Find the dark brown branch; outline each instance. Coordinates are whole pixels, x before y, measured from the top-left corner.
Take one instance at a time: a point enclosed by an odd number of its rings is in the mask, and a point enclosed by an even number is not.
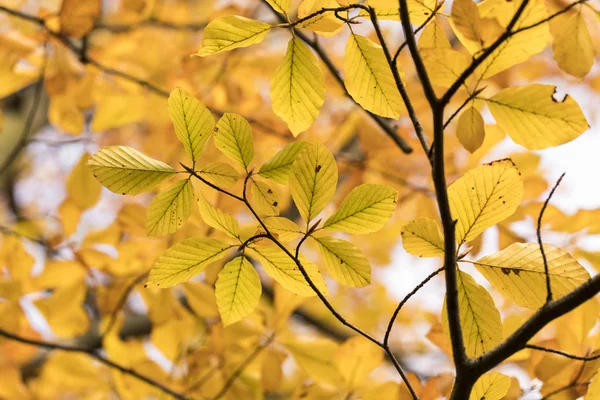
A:
[[[549,16],[533,24],[523,27],[519,28],[512,32],[511,36],[513,36],[524,31],[531,29],[550,21],[555,18],[567,12],[572,8],[580,4],[588,2],[590,0],[579,0],[570,4],[564,8]]]
[[[179,400],[192,400],[187,397],[146,376],[139,373],[132,369],[123,366],[112,361],[97,353],[92,349],[62,345],[24,338],[4,330],[0,328],[0,336],[24,344],[35,346],[49,350],[57,350],[75,353],[87,354],[103,364],[146,383]]]
[[[549,272],[549,268],[547,259],[543,245],[541,232],[543,216],[551,198],[560,184],[565,175],[564,172],[559,178],[549,194],[543,205],[538,218],[537,223],[537,227],[536,231],[538,244],[539,246],[543,261],[545,274],[546,286],[547,294],[546,303],[550,303],[553,299],[550,276]]]
[[[395,321],[399,313],[402,308],[408,301],[413,296],[421,289],[432,279],[440,273],[446,268],[442,267],[431,273],[429,276],[428,276],[418,285],[409,293],[404,297],[395,310],[388,324],[385,335],[383,343],[385,346],[389,346],[389,340],[393,327]]]
[[[529,344],[524,347],[529,349],[536,350],[546,352],[562,356],[570,359],[582,361],[592,361],[600,358],[600,354],[593,356],[579,356],[564,352],[559,350],[548,348],[541,346]]]
[[[315,17],[329,12],[334,13],[336,17],[344,22],[348,23],[349,21],[347,19],[337,15],[339,12],[348,11],[354,9],[362,9],[368,12],[368,7],[364,5],[354,3],[356,4],[350,4],[346,6],[334,7],[325,7],[318,10],[310,14],[295,21],[287,23],[283,23],[278,26],[285,28],[293,28],[305,22],[310,20]]]

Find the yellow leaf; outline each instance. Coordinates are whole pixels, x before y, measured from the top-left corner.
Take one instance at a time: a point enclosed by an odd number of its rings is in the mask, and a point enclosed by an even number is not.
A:
[[[271,25],[244,17],[240,16],[226,16],[211,21],[206,27],[203,32],[202,47],[195,55],[203,57],[225,51],[229,51],[238,48],[247,47],[262,42],[264,38],[271,29]]]
[[[266,0],[277,12],[288,15],[287,14],[289,13],[291,4],[291,0]]]
[[[371,267],[369,262],[360,249],[353,244],[343,240],[326,237],[316,238],[323,259],[331,275],[340,282],[348,286],[360,288],[369,285],[371,281]]]
[[[436,47],[438,48],[427,48],[422,50],[421,54],[430,79],[433,85],[448,88],[454,84],[461,74],[469,65],[471,61],[467,55],[450,48]]]
[[[164,236],[177,231],[190,216],[194,198],[193,188],[190,179],[176,181],[171,188],[155,197],[148,207],[146,228],[149,236]]]
[[[509,158],[482,165],[468,172],[449,187],[448,192],[450,207],[453,218],[457,219],[456,228],[456,239],[459,244],[473,240],[482,232],[512,215],[520,204],[522,200],[524,190],[519,171]]]
[[[345,76],[344,80],[346,88],[353,99],[365,109],[383,117],[398,118],[404,106],[401,97],[394,80],[391,69],[387,61],[381,46],[362,36],[351,33],[349,37],[345,49],[344,66]]]
[[[270,179],[281,184],[287,184],[290,175],[292,171],[292,166],[299,154],[309,146],[309,143],[300,141],[295,141],[287,145],[272,158],[261,166],[259,173],[260,176]]]
[[[263,182],[251,180],[250,187],[251,203],[257,213],[264,216],[274,216],[278,215],[280,206],[277,194],[269,185]]]
[[[67,198],[61,204],[58,209],[60,217],[60,221],[62,225],[63,229],[63,236],[68,237],[75,233],[77,230],[79,223],[83,210],[71,199]]]
[[[588,74],[594,63],[594,47],[591,36],[581,12],[581,11],[563,17],[559,17],[555,22],[556,26],[553,45],[554,58],[561,69],[569,74],[581,79]]]
[[[270,93],[274,112],[287,123],[288,127],[294,136],[296,136],[310,127],[317,117],[324,102],[325,87],[323,74],[314,55],[305,43],[294,36],[289,42],[283,63],[276,71],[271,80]]]
[[[188,280],[192,277],[201,273],[207,265],[218,260],[224,256],[226,251],[232,247],[218,240],[205,238],[188,238],[178,243],[166,251],[157,261],[152,268],[146,286],[152,288],[166,288]]]
[[[587,394],[585,396],[585,400],[600,400],[600,374],[597,372],[594,376],[588,388]]]
[[[224,266],[218,276],[215,293],[219,310],[224,326],[227,326],[244,318],[248,315],[255,309],[259,302],[262,291],[261,281],[259,276],[252,265],[244,256],[234,258]]]
[[[505,130],[515,142],[531,150],[538,150],[560,145],[573,140],[590,127],[578,104],[568,94],[560,101],[553,98],[557,88],[553,85],[533,84],[527,86],[507,88],[486,101],[491,112],[501,129]]]
[[[227,163],[218,162],[214,162],[201,167],[197,172],[201,176],[208,181],[221,188],[229,188],[235,184],[239,178],[239,175],[237,171]]]
[[[120,194],[127,194],[134,195],[142,192],[151,190],[157,184],[175,175],[175,170],[167,164],[153,159],[130,147],[124,146],[111,146],[104,148],[92,156],[87,163],[89,168],[99,182],[104,186],[113,192]]]
[[[411,25],[419,25],[424,23],[436,8],[436,0],[408,0],[407,3]],[[365,4],[375,9],[378,19],[400,21],[399,10],[399,3],[395,0],[368,0]],[[362,16],[368,17],[368,13],[366,11],[361,9],[360,14]]]
[[[339,20],[335,15],[334,12],[324,12],[305,21],[298,25],[298,27],[304,28],[315,32],[325,36],[331,36],[338,32],[343,27],[343,21]],[[324,8],[337,8],[338,6],[335,0],[302,0],[298,8],[298,19],[304,18]]]
[[[189,305],[196,315],[206,318],[212,318],[219,317],[219,312],[217,302],[215,298],[215,291],[213,287],[203,282],[186,282],[182,284],[184,291],[186,300],[188,301]]]
[[[335,193],[338,176],[337,164],[331,152],[321,143],[315,143],[306,148],[295,160],[292,167],[292,173],[289,178],[291,193],[293,199],[303,219],[308,222],[317,216],[325,207],[329,202]]]
[[[83,306],[86,290],[86,286],[76,282],[73,286],[56,288],[49,297],[43,298],[34,302],[35,306],[46,319],[53,333],[59,337],[64,338],[71,338],[83,335],[89,328],[89,318]]]
[[[457,126],[457,136],[460,142],[470,153],[474,153],[483,143],[485,136],[485,126],[483,118],[477,109],[473,107],[470,107],[463,112],[459,118]]]
[[[436,257],[444,255],[444,240],[437,222],[428,218],[420,218],[409,223],[403,227],[401,232],[404,249],[410,254],[422,257]]]
[[[465,39],[474,42],[482,48],[488,47],[504,32],[504,28],[500,24],[496,18],[481,18],[479,9],[476,4],[471,0],[459,0],[453,2],[451,14],[451,20],[453,28],[459,31]]]
[[[545,304],[546,298],[546,277],[542,255],[538,243],[514,243],[502,251],[482,258],[476,262],[475,266],[494,287],[506,297],[523,307],[537,309]],[[585,282],[590,278],[589,274],[570,254],[559,248],[545,244],[544,249],[547,260],[553,298],[557,299],[564,296]]]
[[[214,130],[214,119],[212,115],[205,105],[181,88],[177,88],[171,92],[168,101],[168,107],[169,115],[173,123],[176,135],[183,145],[187,153],[193,161],[197,160]]]
[[[353,337],[344,342],[337,351],[334,358],[336,366],[342,377],[346,387],[350,390],[354,390],[363,386],[367,380],[370,373],[383,362],[383,353],[381,349],[377,347],[372,343],[361,337]]]
[[[252,129],[249,123],[241,116],[233,113],[225,113],[217,123],[214,137],[214,141],[217,148],[238,165],[246,170],[254,155],[254,149],[252,133]]]
[[[278,236],[278,240],[282,242],[287,242],[292,241],[297,238],[301,231],[296,223],[286,218],[282,217],[267,217],[263,221],[271,233],[276,233]]]
[[[483,399],[488,400],[501,400],[505,398],[511,386],[511,380],[509,376],[496,372],[491,372],[483,375],[479,378],[473,387],[469,400],[479,400]]]
[[[442,27],[436,22],[428,25],[423,31],[419,38],[418,43],[418,48],[421,50],[429,48],[451,48],[451,46],[447,36]]]
[[[142,121],[146,118],[146,114],[148,109],[148,100],[147,96],[138,94],[132,95],[113,94],[111,95],[103,95],[96,103],[91,128],[93,132],[101,132],[120,127],[129,124]]]
[[[490,294],[469,275],[461,271],[458,271],[458,280],[457,284],[459,304],[459,312],[462,329],[462,333],[467,354],[471,358],[477,357],[492,349],[502,342],[503,338],[502,324],[500,314],[496,307]],[[448,319],[446,309],[445,301],[442,313],[442,320],[444,329],[448,334]]]
[[[89,153],[84,153],[69,175],[66,183],[67,195],[77,206],[83,210],[93,207],[99,200],[102,188],[93,177],[86,165],[90,157]]]
[[[286,289],[297,295],[305,297],[315,296],[316,294],[306,281],[302,273],[293,259],[280,248],[273,244],[265,246],[253,246],[249,248],[257,257],[260,261],[266,273],[274,279]],[[325,283],[318,269],[314,264],[304,257],[300,255],[299,261],[306,271],[311,280],[322,294],[328,293]],[[295,252],[288,250],[293,256]]]
[[[231,237],[239,239],[239,225],[237,220],[230,214],[226,213],[210,204],[206,198],[200,192],[197,203],[198,203],[200,215],[206,224],[225,233]]]
[[[340,345],[329,339],[319,338],[312,340],[300,340],[290,337],[281,342],[292,355],[295,361],[306,374],[318,382],[322,382],[330,384],[338,384],[342,379],[334,363],[335,356]]]
[[[59,13],[60,25],[60,32],[66,36],[69,36],[78,38],[85,35],[94,28],[95,21],[100,16],[101,10],[101,0],[63,0]]]
[[[331,231],[343,232],[355,234],[364,234],[373,233],[384,227],[393,214],[396,206],[397,191],[390,186],[377,184],[363,184],[354,188],[342,202],[336,212],[325,221],[324,228]]]

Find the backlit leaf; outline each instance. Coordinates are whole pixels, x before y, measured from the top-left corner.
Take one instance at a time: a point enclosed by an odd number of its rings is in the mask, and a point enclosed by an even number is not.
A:
[[[226,213],[210,204],[206,198],[200,193],[198,196],[198,205],[200,214],[205,223],[210,226],[225,233],[234,238],[239,238],[239,225],[237,220],[231,215]]]
[[[292,173],[289,178],[291,193],[293,199],[303,219],[308,222],[315,218],[325,207],[329,202],[335,193],[338,176],[337,164],[332,154],[325,146],[320,143],[315,143],[306,148],[295,160],[292,167]]]
[[[196,55],[202,57],[218,53],[224,51],[229,51],[238,48],[247,47],[261,42],[271,29],[271,25],[244,17],[231,15],[212,20],[206,27],[203,32],[202,47]]]
[[[473,107],[469,107],[460,115],[457,125],[457,136],[460,142],[470,153],[474,153],[483,143],[485,136],[485,126],[483,118],[478,110]]]
[[[246,169],[254,156],[254,146],[252,134],[252,129],[249,123],[241,116],[233,113],[225,113],[218,122],[216,126],[216,131],[214,135],[214,141],[217,148],[238,165]]]
[[[305,43],[293,36],[289,43],[283,63],[276,71],[271,81],[270,92],[272,101],[273,111],[287,123],[290,130],[295,136],[309,128],[313,123],[319,114],[320,109],[324,102],[325,87],[323,74],[314,55]]]
[[[377,184],[364,184],[354,188],[342,202],[336,212],[326,220],[324,226],[327,230],[357,234],[366,234],[375,232],[383,228],[393,214],[396,207],[396,203],[397,191],[389,186]]]
[[[323,12],[299,24],[298,27],[304,28],[315,32],[325,36],[330,36],[338,32],[343,26],[343,22],[336,17],[333,11]],[[301,19],[313,14],[324,8],[336,8],[340,5],[334,0],[302,0],[298,8],[298,19]]]
[[[419,38],[418,43],[418,47],[420,50],[430,48],[451,48],[451,46],[447,36],[443,29],[438,23],[434,22],[434,23],[428,25],[422,32]]]
[[[291,4],[291,0],[266,0],[276,11],[285,14],[289,13]]]
[[[515,243],[500,252],[481,258],[474,265],[494,287],[498,291],[522,307],[536,309],[542,306],[546,300],[546,279],[543,258],[537,243]],[[590,278],[589,274],[570,254],[559,248],[545,244],[544,248],[547,259],[551,286],[554,299],[561,298],[585,282]]]
[[[269,231],[278,235],[278,239],[282,242],[288,242],[293,240],[297,238],[300,233],[302,232],[296,223],[286,218],[282,217],[268,217],[263,220]]]
[[[274,216],[279,214],[279,207],[280,209],[279,199],[276,192],[266,183],[252,180],[250,184],[250,189],[251,203],[258,214],[265,216]]]
[[[423,24],[436,8],[436,0],[407,0],[407,4],[409,12],[410,20],[411,24],[418,25]],[[378,19],[400,21],[398,2],[395,0],[368,0],[365,4],[375,9]],[[362,16],[368,17],[368,11],[361,9],[359,14]]]
[[[581,11],[569,15],[568,14],[555,22],[556,26],[553,44],[554,59],[562,70],[578,78],[582,78],[588,74],[594,64],[594,47],[591,36],[581,12]]]
[[[444,239],[437,222],[428,218],[420,218],[409,223],[403,227],[401,233],[403,246],[406,251],[410,254],[422,257],[436,257],[444,255]]]
[[[147,221],[146,226],[148,235],[153,236],[163,236],[177,231],[189,217],[194,200],[194,194],[192,185],[190,179],[178,181],[168,190],[156,196],[150,204],[147,213]]]
[[[454,83],[465,69],[469,66],[471,59],[467,55],[450,48],[439,47],[437,48],[428,48],[421,50],[421,54],[430,79],[432,83],[437,86],[448,88]]]
[[[220,272],[215,287],[215,293],[218,307],[224,326],[229,325],[242,319],[251,313],[257,307],[262,291],[262,287],[259,275],[255,270],[251,263],[244,257],[240,256],[227,263]]]
[[[289,176],[292,171],[292,165],[300,153],[309,146],[309,143],[300,141],[294,141],[287,145],[272,158],[261,166],[258,174],[266,178],[271,179],[276,182],[282,184],[287,184]]]
[[[473,387],[469,400],[479,400],[483,399],[488,400],[500,400],[504,399],[508,392],[511,385],[511,380],[509,376],[496,372],[491,372],[483,375],[479,378]]]
[[[189,238],[177,243],[166,251],[157,261],[152,268],[146,286],[152,288],[166,288],[188,280],[192,277],[201,273],[207,265],[222,258],[231,246],[218,240],[206,238]]]
[[[326,237],[316,238],[323,259],[331,275],[337,280],[345,285],[358,288],[367,286],[371,280],[371,267],[369,262],[360,249],[353,244],[343,240]]]
[[[87,163],[88,167],[99,182],[104,186],[113,192],[120,194],[125,194],[134,195],[142,192],[151,190],[157,184],[175,175],[175,170],[167,164],[153,159],[130,147],[124,146],[110,146],[104,148],[92,156]]]
[[[473,240],[482,232],[512,215],[520,204],[522,200],[524,191],[523,183],[518,170],[512,161],[508,159],[504,159],[485,164],[467,172],[464,176],[455,181],[448,189],[450,207],[453,218],[457,220],[456,227],[456,239],[459,244]]]
[[[208,181],[221,188],[227,189],[234,185],[239,178],[239,173],[232,167],[229,164],[220,162],[216,162],[205,165],[195,172]]]

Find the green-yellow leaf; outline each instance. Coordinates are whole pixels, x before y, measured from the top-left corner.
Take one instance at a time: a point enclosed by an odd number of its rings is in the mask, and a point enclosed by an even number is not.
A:
[[[524,188],[518,169],[509,158],[482,165],[468,172],[449,187],[448,192],[450,207],[453,218],[457,220],[456,227],[456,239],[459,244],[473,240],[482,232],[512,215],[520,204],[523,198]]]
[[[426,48],[421,51],[422,58],[428,73],[430,79],[433,85],[448,88],[454,84],[461,74],[469,65],[471,61],[470,57],[451,48],[437,47],[435,48]]]
[[[271,159],[261,166],[259,173],[260,176],[270,179],[281,184],[287,184],[290,175],[292,171],[292,166],[299,154],[309,146],[309,143],[300,141],[296,141],[288,144]]]
[[[581,79],[588,74],[594,63],[594,47],[591,36],[581,12],[581,11],[571,14],[567,14],[563,17],[559,17],[555,23],[556,28],[554,34],[553,48],[554,58],[561,69],[567,73]]]
[[[470,153],[474,153],[483,143],[485,136],[485,126],[483,118],[478,110],[474,107],[470,107],[464,111],[459,118],[457,125],[457,136],[460,142]]]
[[[394,80],[392,73],[381,46],[362,36],[351,33],[348,39],[345,50],[344,66],[345,76],[344,81],[348,92],[357,103],[367,110],[383,117],[398,118],[404,106],[401,97]]]
[[[500,127],[517,143],[531,150],[538,150],[560,145],[573,140],[590,127],[578,104],[568,95],[561,100],[556,100],[554,96],[556,89],[554,85],[532,84],[527,86],[506,88],[491,98],[486,100],[490,111]]]
[[[291,193],[293,199],[303,219],[308,222],[315,218],[325,207],[334,195],[336,188],[338,176],[337,164],[331,152],[321,143],[315,143],[306,148],[295,160],[292,167],[292,173],[289,178]]]
[[[273,244],[265,246],[253,246],[249,248],[254,253],[261,263],[266,273],[287,290],[300,296],[307,297],[315,296],[316,294],[307,282],[299,268],[293,259],[280,248]],[[320,292],[326,295],[328,293],[326,285],[318,269],[314,264],[304,257],[300,256],[299,260],[310,278]],[[293,250],[287,250],[293,255]]]
[[[444,239],[437,222],[428,218],[420,218],[409,223],[403,227],[401,232],[403,248],[410,254],[421,257],[436,257],[444,255]]]
[[[371,280],[371,267],[369,262],[360,249],[353,244],[343,240],[326,237],[316,238],[323,259],[332,277],[345,285],[359,288],[367,286]]]
[[[200,170],[196,171],[199,175],[211,183],[221,188],[229,188],[235,184],[239,178],[239,174],[230,164],[219,162],[214,162],[201,167]]]
[[[227,263],[219,273],[215,286],[215,294],[220,315],[224,325],[227,326],[244,318],[248,315],[255,309],[259,302],[262,291],[261,281],[259,276],[250,262],[245,257],[240,256]]]
[[[393,188],[389,186],[377,184],[363,184],[354,188],[342,202],[336,212],[328,218],[324,225],[327,230],[341,232],[356,234],[366,234],[375,232],[383,228],[393,214],[396,206],[397,191]]]
[[[176,135],[183,145],[186,151],[193,161],[197,160],[203,150],[206,143],[213,132],[215,123],[212,115],[206,106],[182,88],[176,88],[171,93],[168,100],[168,107],[169,115],[173,123]]]
[[[200,193],[198,197],[198,205],[200,214],[205,223],[210,226],[225,233],[234,238],[239,238],[239,225],[237,220],[230,214],[226,213],[210,204],[206,198]]]
[[[152,268],[147,282],[145,287],[158,288],[166,288],[188,280],[192,277],[201,273],[207,265],[223,257],[228,249],[233,247],[217,240],[205,238],[188,238],[178,243],[166,251],[157,261]]]
[[[467,355],[473,358],[478,357],[495,347],[502,342],[503,338],[502,324],[500,314],[496,307],[490,294],[469,275],[459,270],[458,275],[457,285],[459,305],[459,313],[463,337]],[[448,321],[445,301],[442,313],[442,321],[445,331],[448,332]]]
[[[509,376],[496,372],[491,372],[483,375],[479,378],[473,387],[469,400],[479,400],[483,399],[488,400],[501,400],[505,398],[511,386],[511,380]]]
[[[434,48],[451,48],[451,46],[447,36],[443,29],[437,22],[432,22],[434,23],[428,25],[423,31],[419,38],[418,43],[418,47],[421,51],[423,49]]]
[[[271,81],[270,92],[274,112],[287,123],[288,127],[294,136],[296,136],[310,127],[317,117],[324,102],[325,88],[324,77],[316,58],[307,45],[294,36],[289,43],[283,63],[276,71]]]
[[[175,170],[167,164],[153,159],[130,147],[124,146],[110,146],[102,149],[89,159],[87,163],[88,167],[99,182],[104,186],[113,192],[120,194],[127,194],[134,195],[142,192],[151,190],[157,184],[175,175]]]
[[[271,29],[271,25],[244,17],[240,16],[225,16],[212,21],[206,27],[203,32],[202,47],[196,55],[202,57],[218,53],[224,51],[229,51],[238,48],[247,47],[262,42],[264,38]]]
[[[288,242],[292,241],[297,238],[301,231],[296,223],[286,218],[282,217],[267,217],[263,221],[271,233],[274,233],[278,235],[278,240],[282,242]]]
[[[150,204],[147,211],[147,219],[146,223],[147,233],[150,236],[163,236],[177,231],[189,217],[194,200],[194,194],[192,185],[190,179],[176,181],[171,188],[155,197]]]
[[[537,309],[545,304],[546,298],[546,275],[542,256],[538,243],[514,243],[502,251],[482,258],[476,262],[475,266],[494,287],[498,291],[522,307]],[[547,260],[553,298],[557,299],[564,296],[585,282],[590,278],[589,274],[570,254],[559,248],[544,244],[544,250]]]
[[[238,165],[246,169],[254,156],[254,149],[252,133],[252,129],[250,125],[242,116],[232,113],[225,113],[218,122],[216,126],[216,131],[214,135],[214,141],[217,148]]]
[[[278,215],[280,206],[277,194],[269,185],[263,182],[251,180],[250,187],[250,201],[255,210],[259,215],[266,216],[273,216]]]

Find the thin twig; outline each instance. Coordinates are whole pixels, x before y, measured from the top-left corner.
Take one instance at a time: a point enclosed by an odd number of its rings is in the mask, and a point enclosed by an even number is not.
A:
[[[440,3],[438,3],[432,13],[428,16],[426,20],[413,31],[413,35],[415,35],[428,25],[431,20],[436,16],[438,11],[443,7],[444,3],[442,0]],[[402,51],[409,43],[405,40],[399,47],[393,57],[392,62],[394,66],[397,66],[397,60]]]
[[[524,347],[527,348],[559,355],[570,359],[582,361],[592,361],[600,358],[600,353],[594,356],[579,356],[564,352],[559,350],[548,348],[541,346],[529,344]]]
[[[111,368],[118,370],[123,373],[133,377],[150,385],[179,400],[192,400],[187,397],[146,376],[141,374],[130,368],[125,367],[112,361],[97,353],[92,349],[83,348],[51,343],[25,338],[6,331],[4,329],[0,329],[0,335],[8,339],[21,343],[51,350],[59,350],[68,352],[86,354],[94,358],[101,363]]]
[[[543,261],[545,274],[547,295],[546,304],[547,304],[553,300],[549,270],[549,267],[543,244],[542,239],[541,231],[542,223],[543,216],[548,205],[550,200],[551,199],[566,173],[563,173],[559,178],[549,194],[543,205],[537,220],[537,239],[542,257]]]
[[[468,104],[470,102],[483,91],[486,89],[486,86],[475,91],[471,94],[468,97],[459,107],[446,121],[444,124],[444,128],[448,128],[447,127],[452,121]]]

